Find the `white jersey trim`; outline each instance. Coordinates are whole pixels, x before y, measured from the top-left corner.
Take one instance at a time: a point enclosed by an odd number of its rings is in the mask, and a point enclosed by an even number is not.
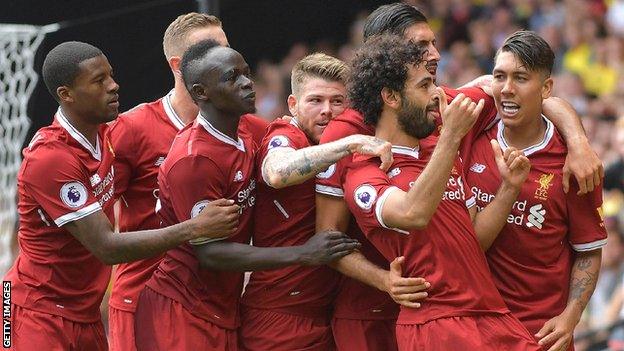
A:
[[[184,129],[185,124],[182,120],[177,114],[173,108],[171,101],[174,95],[174,90],[172,89],[162,100],[163,107],[166,114],[174,126],[179,130]]]
[[[221,132],[215,128],[200,113],[197,118],[198,122],[205,128],[207,132],[219,140],[225,143],[233,146],[240,150],[240,151],[245,152],[245,147],[243,141],[238,136],[238,141],[236,141],[230,137]]]
[[[606,238],[604,239],[595,241],[590,243],[578,244],[572,244],[573,249],[578,252],[582,252],[595,250],[601,248],[607,244],[607,240]]]
[[[55,219],[54,221],[57,226],[60,227],[70,222],[78,220],[87,216],[102,209],[100,204],[97,201],[93,203],[84,207],[77,211],[66,214]]]
[[[72,125],[64,114],[61,108],[59,107],[56,115],[58,121],[62,128],[66,130],[72,137],[88,151],[89,151],[96,160],[101,161],[101,148],[99,134],[96,137],[96,143],[95,147],[91,144],[85,136],[81,133]]]
[[[383,207],[388,196],[393,192],[400,189],[395,186],[391,186],[385,190],[383,194],[379,197],[376,203],[375,210],[375,215],[377,220],[382,227],[388,229],[395,231],[402,234],[409,234],[409,232],[407,231],[396,228],[392,228],[386,225],[383,220],[382,213]]]
[[[543,114],[542,117],[546,123],[546,128],[543,139],[538,143],[534,145],[528,147],[521,150],[525,156],[528,156],[543,149],[548,145],[554,134],[555,127],[552,122],[547,119]],[[505,139],[504,134],[504,130],[505,126],[501,118],[498,123],[497,140],[499,143],[503,152],[510,146]]]
[[[476,200],[475,196],[472,196],[472,197],[466,200],[465,205],[466,203],[466,208],[469,209],[476,205]]]
[[[400,154],[404,155],[411,156],[417,159],[419,158],[419,149],[418,147],[414,148],[411,148],[403,146],[393,145],[391,149],[392,153]]]
[[[315,184],[315,191],[318,193],[335,197],[339,197],[343,198],[344,197],[344,193],[342,189],[324,185],[319,184]]]

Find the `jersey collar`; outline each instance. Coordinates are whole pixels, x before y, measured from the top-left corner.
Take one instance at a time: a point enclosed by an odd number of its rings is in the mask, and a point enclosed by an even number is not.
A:
[[[59,106],[56,116],[58,121],[62,128],[66,130],[70,135],[73,138],[88,151],[89,151],[96,160],[101,161],[101,150],[99,134],[96,137],[96,143],[95,147],[91,144],[85,136],[81,133],[72,125],[64,114],[61,108]]]
[[[392,153],[405,155],[413,157],[417,159],[419,158],[419,147],[411,148],[405,146],[393,145],[391,151],[392,149]]]
[[[241,151],[245,152],[245,147],[242,139],[238,136],[238,142],[218,130],[203,116],[202,116],[200,111],[197,118],[198,123],[202,125],[209,134],[221,141],[227,144],[229,144],[235,147]]]
[[[552,122],[547,119],[543,114],[542,117],[546,123],[546,128],[543,139],[538,143],[521,150],[525,156],[528,156],[539,151],[544,149],[548,145],[554,134],[554,130],[555,128]],[[504,152],[509,146],[504,136],[504,130],[505,126],[501,118],[498,123],[497,140],[501,148]]]
[[[185,125],[181,118],[177,114],[173,108],[171,101],[174,94],[173,88],[162,100],[163,107],[166,114],[170,120],[173,125],[180,131]]]

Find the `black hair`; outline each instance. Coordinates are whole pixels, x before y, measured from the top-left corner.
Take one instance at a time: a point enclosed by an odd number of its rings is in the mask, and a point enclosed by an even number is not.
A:
[[[367,18],[364,27],[364,41],[368,40],[372,36],[387,33],[403,36],[406,29],[410,26],[417,23],[427,23],[427,18],[418,8],[401,2],[397,2],[379,7],[370,14]]]
[[[75,41],[69,41],[60,44],[53,48],[46,56],[43,63],[42,74],[45,85],[52,96],[58,101],[57,89],[61,86],[71,86],[80,71],[79,64],[84,61],[104,54],[99,48],[87,43]]]
[[[220,44],[216,41],[212,39],[208,39],[199,42],[189,47],[183,54],[180,64],[180,68],[185,85],[190,94],[192,86],[200,80],[200,68],[198,64],[207,54],[211,50],[216,47],[220,47]]]
[[[367,124],[376,125],[382,111],[384,103],[381,96],[382,88],[388,88],[398,92],[403,93],[408,74],[408,65],[418,65],[424,62],[425,48],[403,38],[397,35],[385,34],[372,37],[357,51],[351,63],[351,70],[347,85],[349,98],[352,107],[362,113]]]
[[[496,59],[501,52],[510,52],[516,56],[529,71],[536,72],[543,72],[546,77],[550,76],[554,63],[555,56],[553,51],[547,42],[536,33],[532,31],[517,31],[507,38],[504,42],[501,48],[497,51]]]

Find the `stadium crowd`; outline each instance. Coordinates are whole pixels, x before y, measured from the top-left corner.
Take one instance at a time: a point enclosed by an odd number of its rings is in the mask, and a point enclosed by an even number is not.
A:
[[[476,78],[491,73],[495,66],[494,55],[510,35],[522,29],[534,31],[547,41],[554,52],[555,58],[552,74],[554,81],[553,95],[568,101],[580,115],[583,126],[592,146],[605,166],[603,216],[609,240],[602,250],[602,263],[596,288],[574,333],[576,350],[624,350],[624,242],[624,108],[620,102],[624,100],[624,0],[501,1],[495,0],[441,0],[437,1],[405,1],[419,8],[428,18],[427,22],[435,34],[435,45],[441,56],[435,77],[439,85],[458,87],[481,83],[472,81]],[[363,13],[352,23],[350,41],[346,43],[323,41],[316,43],[296,43],[279,63],[261,59],[252,74],[254,80],[256,115],[270,121],[280,116],[292,116],[293,108],[289,99],[291,92],[291,78],[303,59],[315,52],[322,52],[350,63],[355,53],[364,43],[364,27],[369,13]],[[144,306],[158,306],[165,298],[158,292],[169,289],[167,280],[180,273],[175,266],[180,262],[187,262],[194,252],[202,268],[209,267],[215,270],[247,270],[283,267],[285,262],[262,261],[229,265],[205,258],[217,252],[178,248],[170,252],[146,290],[139,296]],[[155,263],[160,262],[160,253],[190,239],[197,240],[193,245],[205,244],[215,239],[192,235],[182,231],[174,241],[164,242],[154,241],[152,246],[139,253],[130,250],[132,243],[119,244],[120,251],[129,250],[105,262],[111,264],[157,255]],[[264,187],[257,191],[271,194],[277,186],[264,168],[280,153],[273,149],[285,141],[279,135],[259,143],[268,148],[261,165]],[[184,196],[173,191],[164,195],[159,200],[167,199],[168,203],[164,203],[165,223],[182,226],[182,220],[176,218],[178,209],[171,202],[179,201]],[[262,292],[243,301],[243,319],[247,318],[249,325],[262,322],[266,315],[254,314],[254,299],[262,299]],[[165,321],[158,321],[137,333],[137,341],[147,345]],[[113,129],[113,139],[123,147],[130,138],[124,135],[123,123],[118,123]],[[349,148],[358,148],[358,153],[373,147],[372,138],[350,143]],[[250,208],[255,200],[251,194],[257,185],[252,180],[242,191]],[[163,174],[162,168],[159,184],[174,184],[181,178]],[[141,306],[135,313],[145,320],[156,319],[147,308]],[[117,312],[115,323],[124,323],[122,302],[110,309]],[[182,74],[198,74],[198,67],[182,67]],[[199,105],[201,113],[209,114],[209,103],[202,101]],[[106,297],[102,305],[103,318],[107,319],[109,310]],[[329,257],[315,259],[312,264],[306,261],[306,265],[321,264],[330,261]],[[72,224],[69,230],[77,238],[82,227]],[[210,55],[218,50],[209,48],[197,55]],[[198,202],[190,209],[194,216],[208,204],[197,210]],[[96,244],[85,239],[80,241],[90,249]],[[227,38],[218,38],[215,46],[227,44]],[[302,183],[305,179],[289,180],[288,185]],[[355,245],[347,239],[335,237],[333,241],[344,240],[346,244]],[[211,245],[228,253],[228,246]],[[281,128],[287,128],[291,123],[287,117]],[[237,251],[253,256],[260,253],[249,251]],[[307,258],[301,257],[293,262],[302,264]],[[248,336],[252,346],[254,333],[253,329]],[[232,234],[234,229],[229,227],[222,231]],[[249,121],[249,130],[253,129],[256,122]],[[162,100],[167,102],[174,95],[170,94]],[[209,279],[224,279],[215,274]],[[219,336],[227,341],[232,335]],[[321,167],[337,162],[333,159]],[[185,173],[184,181],[193,176]],[[59,119],[65,119],[59,108]],[[174,168],[166,163],[164,169]],[[235,205],[224,202],[223,207]],[[376,150],[369,154],[383,154]],[[168,59],[174,54],[165,53]],[[137,230],[122,220],[132,230]],[[166,305],[174,310],[176,305]],[[297,85],[293,83],[293,95]],[[280,256],[276,251],[270,255]],[[124,349],[119,344],[115,349]],[[241,140],[239,147],[245,148]],[[26,316],[25,309],[19,309]],[[178,287],[172,290],[183,291]]]

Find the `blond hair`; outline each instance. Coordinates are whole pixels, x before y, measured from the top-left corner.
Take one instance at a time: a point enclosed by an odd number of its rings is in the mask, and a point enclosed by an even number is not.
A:
[[[182,56],[185,50],[190,46],[188,42],[188,36],[193,30],[213,26],[221,27],[222,25],[221,21],[217,17],[210,15],[193,12],[178,16],[168,27],[165,32],[163,40],[163,49],[167,60],[174,56]]]
[[[301,87],[307,78],[320,78],[329,81],[339,82],[345,84],[347,79],[348,69],[347,65],[343,61],[323,53],[315,53],[307,56],[295,64],[292,70],[291,79],[291,91],[295,96],[299,95]]]

